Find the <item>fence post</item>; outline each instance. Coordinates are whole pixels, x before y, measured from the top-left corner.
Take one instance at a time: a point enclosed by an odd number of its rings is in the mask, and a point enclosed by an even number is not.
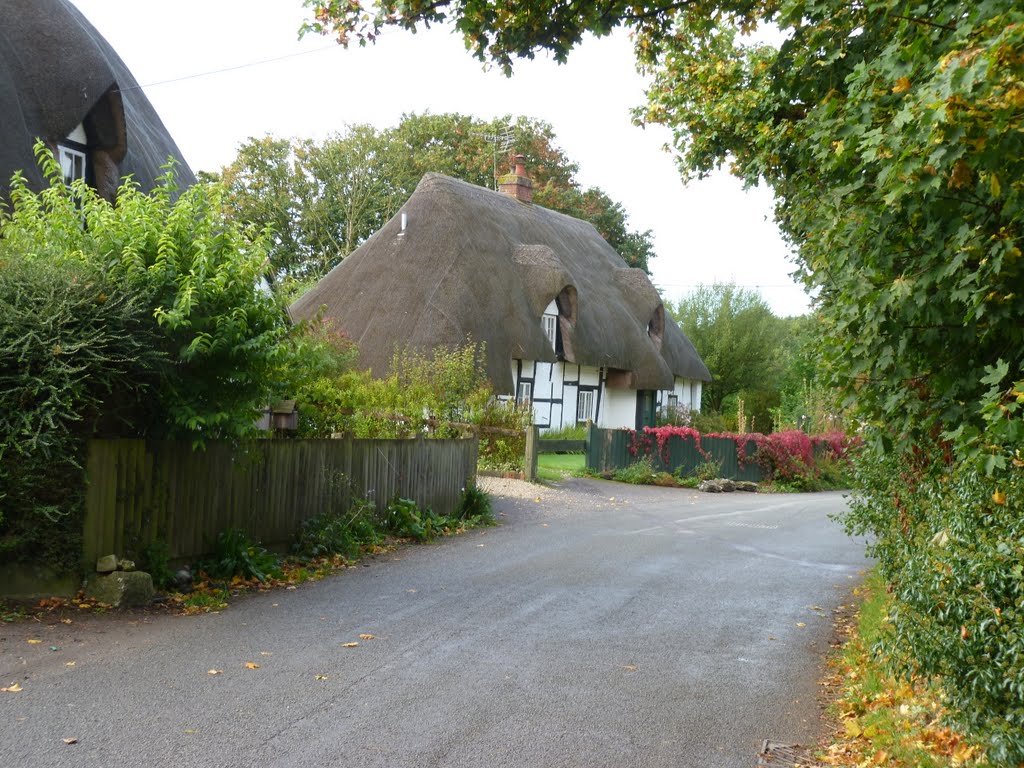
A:
[[[524,471],[525,479],[530,482],[535,482],[537,478],[538,466],[538,460],[540,445],[539,427],[534,424],[526,428],[526,442],[524,464]]]
[[[586,455],[586,468],[590,471],[596,472],[600,470],[599,461],[599,452],[600,438],[598,428],[593,421],[587,420]]]

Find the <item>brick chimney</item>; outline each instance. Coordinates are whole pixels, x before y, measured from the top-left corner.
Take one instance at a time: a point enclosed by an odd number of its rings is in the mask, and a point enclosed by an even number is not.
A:
[[[520,154],[514,157],[514,171],[499,178],[499,191],[527,204],[532,204],[532,182],[526,174],[525,156]]]

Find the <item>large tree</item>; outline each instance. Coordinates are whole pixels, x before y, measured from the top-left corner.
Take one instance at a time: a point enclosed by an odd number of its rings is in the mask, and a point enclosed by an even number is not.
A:
[[[772,424],[770,409],[781,403],[781,386],[785,371],[788,324],[786,320],[775,316],[766,302],[757,292],[730,284],[717,284],[700,287],[673,307],[669,306],[670,312],[693,343],[714,378],[704,387],[702,408],[720,414],[729,399],[744,398],[747,415],[753,416],[756,430],[768,432]]]
[[[320,142],[309,140],[291,140],[271,137],[251,138],[240,146],[234,162],[222,169],[220,177],[229,190],[229,204],[237,218],[272,233],[270,278],[275,281],[288,279],[307,280],[321,276],[382,224],[400,205],[405,188],[395,181],[397,164],[391,137],[368,125],[352,125]]]
[[[490,121],[453,113],[404,115],[396,127],[382,130],[368,125],[352,125],[320,142],[307,139],[251,138],[240,147],[236,159],[220,173],[229,190],[231,204],[239,219],[273,232],[272,277],[276,280],[311,280],[323,275],[394,215],[427,171],[439,172],[486,187],[495,187],[497,177],[508,171],[510,155],[524,154],[534,186],[534,200],[541,205],[590,221],[630,265],[646,270],[654,254],[650,231],[631,230],[625,208],[598,188],[581,189],[574,178],[579,169],[558,145],[552,127],[543,121],[508,116]]]

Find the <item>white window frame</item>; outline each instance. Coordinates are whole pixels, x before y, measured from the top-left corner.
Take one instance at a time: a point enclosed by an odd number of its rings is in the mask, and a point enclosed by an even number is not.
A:
[[[526,381],[521,381],[518,385],[516,398],[516,402],[520,404],[531,403],[532,401],[532,382]]]
[[[554,315],[546,314],[542,316],[542,328],[553,349],[556,347],[557,323],[558,318]]]
[[[58,154],[57,158],[65,183],[68,184],[77,179],[85,179],[87,162],[87,156],[84,151],[62,144],[58,144]]]
[[[577,398],[577,423],[583,423],[593,420],[594,412],[594,406],[596,398],[596,394],[595,390],[579,390]]]

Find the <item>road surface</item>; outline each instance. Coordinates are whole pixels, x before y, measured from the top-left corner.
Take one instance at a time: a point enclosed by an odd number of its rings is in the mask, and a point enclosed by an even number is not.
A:
[[[810,743],[821,729],[815,691],[831,633],[832,609],[845,602],[865,565],[862,543],[850,540],[828,516],[844,507],[842,494],[714,494],[571,479],[563,490],[538,488],[536,499],[495,498],[502,525],[427,545],[401,548],[324,581],[244,598],[220,614],[183,617],[152,615],[74,617],[72,624],[29,622],[0,626],[0,688],[17,682],[21,692],[0,694],[0,764],[19,768],[71,766],[102,768],[217,766],[446,766],[749,768],[763,739]]]

